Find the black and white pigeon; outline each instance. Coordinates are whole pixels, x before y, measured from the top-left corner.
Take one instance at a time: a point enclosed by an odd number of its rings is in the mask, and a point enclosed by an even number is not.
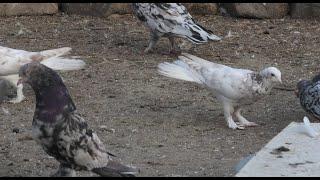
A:
[[[143,51],[146,53],[150,51],[156,44],[160,37],[167,37],[170,42],[170,53],[176,53],[174,37],[181,37],[187,39],[193,43],[198,44],[202,44],[208,42],[209,40],[216,41],[222,40],[221,38],[215,35],[214,35],[212,31],[206,29],[200,25],[195,22],[192,17],[187,10],[182,4],[178,3],[132,3],[133,11],[135,15],[139,20],[143,22],[146,27],[150,29],[150,38],[148,47]]]
[[[23,89],[23,85],[21,84],[17,87],[17,82],[19,78],[18,75],[19,68],[23,65],[32,62],[39,62],[55,70],[60,70],[64,71],[77,70],[81,69],[85,67],[85,61],[78,59],[73,59],[61,57],[61,56],[65,55],[71,51],[71,47],[65,47],[56,49],[46,50],[38,52],[31,52],[23,50],[16,49],[0,46],[0,78],[8,81],[17,88],[17,97],[9,101],[13,103],[18,103],[24,100]]]
[[[300,100],[300,103],[303,109],[310,115],[318,120],[320,120],[320,74],[318,74],[310,80],[302,80],[297,83],[297,87],[296,92],[295,90],[297,96]]]
[[[93,130],[89,128],[86,122],[76,110],[76,107],[67,89],[59,75],[51,69],[37,62],[33,62],[22,66],[19,71],[19,83],[26,83],[30,85],[35,92],[36,100],[36,105],[32,125],[32,134],[35,141],[40,144],[47,154],[53,157],[60,162],[60,166],[57,172],[52,176],[76,176],[76,170],[88,170],[103,176],[133,176],[138,172],[135,168],[123,165],[110,157],[115,156],[106,151],[104,144]]]
[[[256,123],[246,120],[240,113],[242,106],[251,104],[261,98],[266,94],[270,92],[273,86],[278,83],[282,83],[281,78],[281,73],[276,67],[268,67],[259,72],[255,72],[247,69],[238,69],[215,63],[200,58],[186,53],[182,53],[174,63],[165,62],[158,65],[158,72],[162,75],[172,78],[188,81],[195,82],[204,86],[214,93],[217,98],[223,105],[225,118],[229,128],[236,129],[244,129],[245,126],[256,126]],[[235,123],[233,117],[239,120],[240,126]]]

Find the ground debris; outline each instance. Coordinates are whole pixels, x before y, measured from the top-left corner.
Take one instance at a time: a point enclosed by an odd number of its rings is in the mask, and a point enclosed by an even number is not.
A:
[[[271,152],[269,153],[273,154],[278,155],[282,153],[282,152],[286,152],[290,151],[290,149],[286,147],[282,146],[279,147],[275,149]]]

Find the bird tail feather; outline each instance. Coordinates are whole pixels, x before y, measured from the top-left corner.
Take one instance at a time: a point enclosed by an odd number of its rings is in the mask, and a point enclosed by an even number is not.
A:
[[[199,83],[199,84],[203,84],[203,77],[198,73],[196,69],[185,62],[183,61],[186,60],[185,57],[179,56],[180,59],[177,60],[172,63],[165,62],[158,65],[158,73],[164,76],[177,79],[182,80]]]
[[[60,56],[65,55],[70,52],[72,48],[68,47],[63,47],[61,48],[60,48],[48,50],[41,51],[39,52],[42,57],[44,57],[44,59],[53,57],[57,57]]]
[[[73,59],[57,57],[51,57],[53,58],[46,59],[40,62],[42,64],[54,70],[68,71],[75,70],[83,69],[84,68],[86,64],[83,60],[77,59]]]
[[[99,168],[95,168],[91,171],[103,177],[135,177],[135,174],[139,173],[139,169],[135,169],[137,168],[127,166],[115,161],[111,160],[110,160],[107,165],[107,166]]]
[[[208,30],[200,25],[196,23],[192,23],[194,24],[189,25],[189,28],[190,34],[186,36],[187,39],[192,42],[198,44],[206,43],[209,40],[216,41],[220,41],[222,38],[215,35],[214,35],[212,31]]]

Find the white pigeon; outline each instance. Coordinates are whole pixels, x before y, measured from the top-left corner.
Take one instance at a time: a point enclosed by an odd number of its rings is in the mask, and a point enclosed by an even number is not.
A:
[[[281,73],[276,67],[268,67],[259,72],[255,72],[247,69],[238,69],[215,63],[200,58],[183,52],[181,57],[180,55],[177,60],[172,63],[165,62],[158,65],[158,73],[167,77],[194,82],[203,85],[213,92],[217,98],[223,105],[225,118],[229,128],[236,129],[244,129],[245,126],[256,126],[256,123],[246,120],[240,113],[242,106],[251,104],[259,99],[269,92],[276,83],[282,83],[281,78]],[[234,121],[233,117],[237,118],[240,124],[238,126]]]
[[[17,97],[9,101],[15,103],[19,103],[25,98],[23,94],[23,84],[16,85],[19,79],[18,72],[21,66],[28,63],[37,61],[41,63],[54,70],[63,70],[65,71],[82,69],[85,65],[85,61],[78,59],[71,59],[59,57],[65,55],[71,51],[71,47],[65,47],[56,49],[40,51],[41,52],[32,52],[0,46],[0,78],[8,81],[17,88]]]
[[[200,25],[195,22],[192,17],[187,10],[182,4],[178,3],[132,3],[133,11],[135,15],[138,19],[144,23],[144,25],[150,29],[150,39],[148,47],[143,51],[146,53],[150,51],[156,44],[160,37],[167,37],[170,42],[170,53],[175,51],[174,41],[174,37],[181,37],[187,39],[193,43],[198,44],[202,44],[208,42],[209,40],[216,41],[221,40],[221,38],[215,35],[214,35],[212,31],[206,29]]]

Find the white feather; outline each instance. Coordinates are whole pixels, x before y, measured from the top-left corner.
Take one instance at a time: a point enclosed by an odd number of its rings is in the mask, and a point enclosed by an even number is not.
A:
[[[85,66],[85,62],[81,60],[70,59],[61,57],[59,56],[65,55],[72,50],[70,47],[65,47],[56,49],[46,50],[38,52],[32,52],[0,46],[0,76],[4,76],[13,74],[17,74],[21,66],[30,62],[39,61],[43,64],[55,70],[74,70],[81,69]]]
[[[58,57],[54,57],[41,61],[40,63],[54,70],[68,71],[72,70],[76,70],[83,69],[85,66],[86,65],[84,61],[82,60],[74,59],[62,58]]]
[[[311,125],[311,124],[308,118],[306,116],[303,118],[304,124],[300,126],[299,126],[297,131],[301,133],[303,133],[311,137],[313,137],[313,138],[318,136],[319,134]]]
[[[160,63],[158,66],[158,71],[160,74],[165,76],[168,77],[192,82],[196,82],[200,84],[203,83],[199,80],[200,79],[196,77],[197,75],[192,72],[190,68],[187,67],[189,66],[182,61],[178,60],[173,63],[163,62],[165,63]]]

